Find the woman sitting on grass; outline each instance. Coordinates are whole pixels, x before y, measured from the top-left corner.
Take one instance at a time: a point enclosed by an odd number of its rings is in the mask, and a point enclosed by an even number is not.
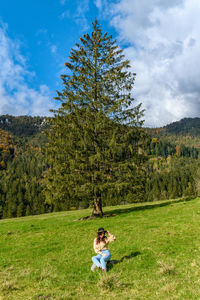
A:
[[[94,271],[95,267],[101,268],[103,272],[106,272],[106,262],[111,258],[111,254],[107,247],[107,244],[116,240],[115,236],[110,234],[109,231],[105,231],[104,228],[99,228],[97,234],[97,238],[94,239],[94,251],[99,255],[91,257],[94,264],[92,265],[91,270]]]

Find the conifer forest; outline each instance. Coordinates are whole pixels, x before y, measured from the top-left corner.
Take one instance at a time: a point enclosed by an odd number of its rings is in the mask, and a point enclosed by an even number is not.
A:
[[[91,207],[90,198],[63,200],[62,205],[59,203],[49,203],[46,199],[43,185],[44,175],[47,171],[49,166],[45,156],[45,146],[47,142],[47,137],[45,131],[49,128],[48,118],[36,117],[15,117],[6,115],[0,117],[0,217],[4,218],[38,214],[62,210],[70,210]],[[181,131],[172,130],[171,124],[165,128],[154,129],[146,128],[148,139],[146,151],[148,158],[145,163],[145,170],[142,193],[140,189],[134,191],[129,187],[130,193],[119,193],[114,190],[110,190],[102,196],[102,202],[103,206],[121,204],[169,199],[183,197],[192,197],[198,195],[200,191],[200,177],[199,154],[200,134],[193,134],[195,125],[200,119],[185,119],[184,122],[188,127],[187,132]],[[182,120],[176,124],[178,128]],[[67,185],[63,187],[67,189]]]

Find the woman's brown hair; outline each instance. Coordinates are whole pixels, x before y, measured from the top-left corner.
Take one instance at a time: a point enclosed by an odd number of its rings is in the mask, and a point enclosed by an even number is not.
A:
[[[102,232],[98,232],[97,239],[96,240],[96,244],[99,244],[102,240],[106,245],[106,239],[105,232],[103,237],[101,237]]]

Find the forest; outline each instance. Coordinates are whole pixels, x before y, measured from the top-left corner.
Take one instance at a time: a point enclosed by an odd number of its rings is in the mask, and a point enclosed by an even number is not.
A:
[[[7,218],[33,215],[62,210],[72,210],[90,207],[91,203],[88,199],[81,201],[76,200],[63,202],[60,206],[46,201],[42,183],[44,178],[44,174],[49,167],[46,159],[44,150],[47,142],[46,132],[49,128],[48,117],[33,117],[23,116],[17,117],[6,115],[0,117],[0,218]],[[185,119],[162,128],[145,128],[148,138],[147,148],[146,149],[147,159],[145,163],[145,177],[142,183],[143,194],[140,189],[133,192],[130,188],[130,193],[123,194],[112,190],[104,194],[102,200],[103,206],[123,204],[186,197],[192,197],[198,195],[200,191],[200,174],[199,157],[200,133],[198,136],[198,126],[200,119],[197,118],[193,119]]]

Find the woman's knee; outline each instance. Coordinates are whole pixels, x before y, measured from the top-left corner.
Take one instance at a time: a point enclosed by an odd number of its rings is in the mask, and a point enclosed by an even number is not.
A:
[[[108,256],[104,256],[99,260],[101,261],[105,261],[106,263],[107,259],[108,261],[110,257]]]
[[[107,255],[102,257],[105,261],[108,261],[111,257],[110,251],[109,253],[108,251]]]
[[[105,257],[105,261],[106,261],[110,260],[111,256],[112,255],[109,255]]]

